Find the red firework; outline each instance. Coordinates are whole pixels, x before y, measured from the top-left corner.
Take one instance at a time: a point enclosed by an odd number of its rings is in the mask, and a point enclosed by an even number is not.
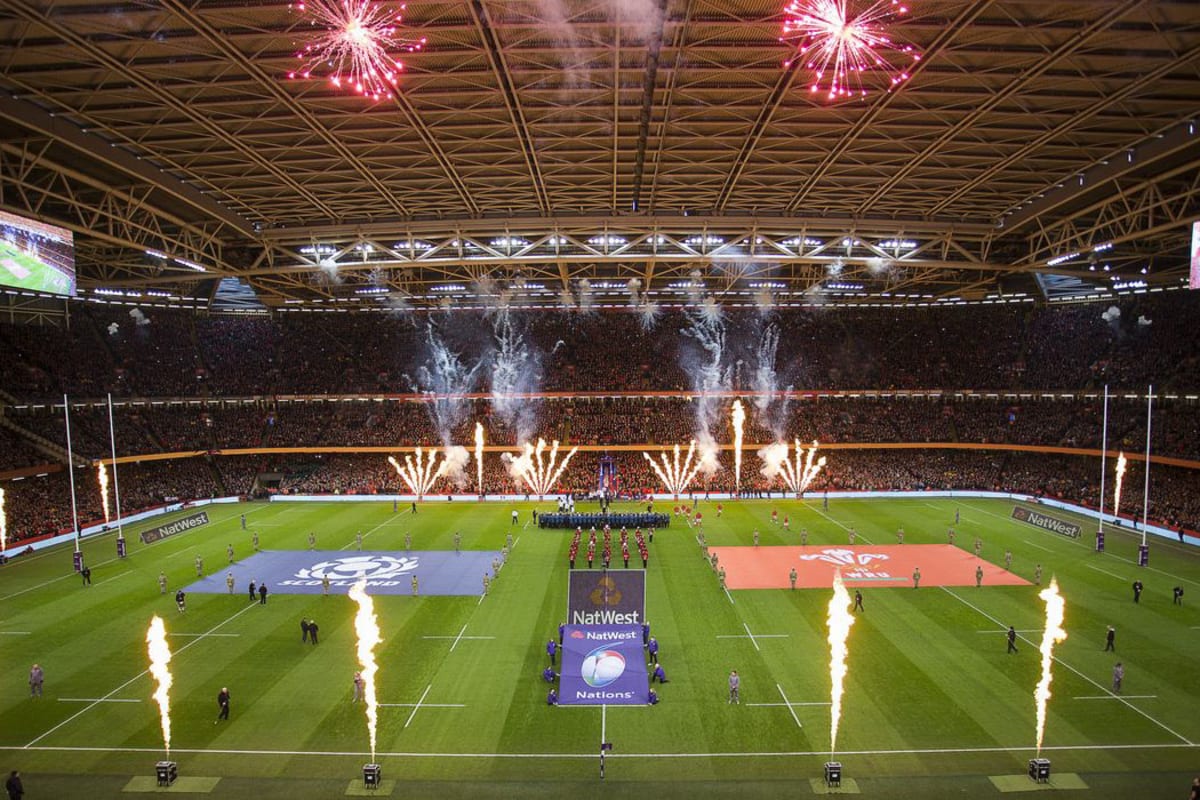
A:
[[[317,36],[294,55],[303,65],[288,74],[289,78],[310,79],[314,74],[325,76],[337,89],[353,91],[372,100],[386,99],[393,95],[403,64],[392,55],[398,52],[413,52],[421,49],[427,40],[406,38],[399,33],[404,5],[397,7],[372,0],[306,0],[292,5],[294,10],[307,16],[311,25],[321,30]]]
[[[888,91],[909,78],[908,68],[922,57],[912,46],[898,43],[889,34],[888,25],[908,13],[908,8],[897,0],[879,0],[869,4],[865,2],[857,4],[866,7],[856,12],[852,0],[792,0],[785,9],[782,41],[794,44],[797,52],[785,65],[798,60],[799,65],[812,73],[810,92],[824,93],[829,100],[868,94],[863,82],[864,73],[875,71],[888,74]]]

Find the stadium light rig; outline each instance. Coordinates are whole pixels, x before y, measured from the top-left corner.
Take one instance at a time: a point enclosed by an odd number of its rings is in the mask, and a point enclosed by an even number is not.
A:
[[[783,65],[790,68],[795,63],[811,72],[810,92],[823,95],[830,101],[856,96],[864,97],[869,93],[863,84],[864,74],[874,71],[888,74],[888,92],[910,77],[909,66],[921,60],[921,54],[912,46],[894,41],[888,25],[909,13],[908,7],[897,0],[879,0],[870,3],[851,0],[793,0],[783,9],[785,17],[781,41],[794,44],[796,51]]]

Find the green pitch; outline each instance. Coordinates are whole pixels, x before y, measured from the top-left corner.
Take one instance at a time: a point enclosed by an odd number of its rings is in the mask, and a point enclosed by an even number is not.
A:
[[[0,284],[28,290],[60,294],[73,294],[73,285],[69,277],[58,270],[31,256],[7,241],[0,239]]]
[[[0,571],[0,769],[21,769],[29,797],[126,798],[162,756],[162,741],[143,642],[149,619],[159,613],[173,634],[172,753],[184,777],[217,779],[212,797],[315,798],[344,797],[369,757],[363,706],[351,703],[355,658],[352,602],[343,596],[272,595],[267,606],[249,605],[241,585],[233,596],[191,594],[186,615],[156,585],[160,569],[174,588],[192,583],[198,553],[208,572],[224,572],[228,542],[240,559],[251,554],[250,533],[239,529],[242,512],[266,549],[306,549],[310,529],[322,550],[351,548],[360,529],[370,550],[402,550],[408,533],[415,549],[451,549],[454,530],[464,531],[464,547],[498,550],[509,532],[520,538],[488,597],[376,597],[384,641],[378,649],[380,710],[376,759],[399,796],[771,796],[814,793],[831,745],[825,590],[722,592],[689,527],[677,519],[651,545],[647,611],[668,677],[658,707],[546,707],[545,646],[565,614],[568,533],[509,526],[510,505],[425,503],[416,516],[384,504],[210,506],[211,524],[145,547],[129,529],[130,556],[117,562],[111,535],[83,544],[95,585],[85,589],[70,569],[70,547],[21,559]],[[998,501],[833,501],[829,510],[793,501],[727,503],[719,520],[713,503],[700,503],[710,545],[750,544],[757,526],[762,546],[797,543],[803,526],[811,544],[844,544],[846,525],[858,529],[858,543],[892,543],[902,525],[909,543],[944,543],[959,508],[958,546],[984,538],[984,557],[1001,565],[1006,548],[1014,552],[1013,570],[1032,580],[1035,563],[1057,578],[1066,598],[1069,639],[1057,648],[1044,751],[1065,786],[1083,785],[1088,798],[1183,797],[1199,758],[1200,558],[1175,542],[1153,539],[1149,569],[1133,565],[1136,539],[1110,531],[1108,554],[1093,554],[1089,524],[1082,540],[1067,539],[1009,519],[1012,504]],[[1000,787],[1018,787],[1033,751],[1042,605],[1035,586],[944,589],[871,588],[849,636],[849,671],[836,756],[863,795],[877,797],[1000,797]],[[26,676],[35,661],[46,670],[45,696],[31,701]],[[300,643],[300,618],[314,617],[322,627],[319,646]],[[726,677],[732,668],[742,675],[742,706],[726,704]],[[232,719],[214,725],[221,686],[232,691]],[[1110,693],[1111,668],[1118,658],[1127,666],[1122,698]],[[1018,655],[1006,655],[1003,628],[1010,624],[1023,632]],[[615,744],[601,785],[597,756],[602,739]],[[1102,651],[1107,624],[1117,627],[1116,655]],[[770,524],[771,509],[791,517],[791,532]],[[1139,576],[1147,587],[1135,606],[1130,585]],[[1185,587],[1185,606],[1172,605],[1171,588]],[[522,524],[533,506],[520,504]]]

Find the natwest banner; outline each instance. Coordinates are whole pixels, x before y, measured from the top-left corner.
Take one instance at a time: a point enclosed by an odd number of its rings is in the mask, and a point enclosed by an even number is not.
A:
[[[140,538],[146,545],[175,534],[209,523],[209,518],[206,510],[186,516],[171,523],[141,532]]]
[[[576,570],[569,573],[569,591],[567,625],[641,625],[645,616],[645,572],[641,570],[622,570]]]
[[[1082,528],[1077,524],[1058,519],[1024,507],[1018,506],[1013,508],[1012,517],[1016,519],[1056,533],[1074,538],[1079,538]]]
[[[649,688],[648,673],[642,646],[642,634],[640,625],[568,625],[564,632],[559,703],[566,705],[635,705],[648,703]]]

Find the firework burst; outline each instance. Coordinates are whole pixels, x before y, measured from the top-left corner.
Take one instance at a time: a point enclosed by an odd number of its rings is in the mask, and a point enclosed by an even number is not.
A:
[[[765,462],[760,472],[767,478],[781,477],[789,489],[798,497],[804,493],[826,464],[826,457],[815,458],[819,445],[815,440],[810,449],[804,450],[798,440],[794,440],[795,458],[794,462],[790,461],[787,443],[780,442],[767,446],[759,451],[759,457]]]
[[[484,429],[481,422],[477,422],[475,426],[475,446],[477,477],[477,490],[480,495],[484,494],[483,485],[483,469],[484,447]]]
[[[888,31],[888,24],[908,13],[907,6],[896,0],[791,0],[784,10],[785,18],[781,40],[795,46],[796,51],[785,67],[798,61],[800,67],[811,72],[810,92],[826,94],[828,100],[867,95],[863,82],[864,73],[875,71],[889,75],[888,91],[908,79],[910,66],[922,57],[913,47],[895,42]]]
[[[302,66],[288,74],[289,79],[310,79],[314,75],[326,76],[334,87],[340,90],[349,90],[375,101],[392,97],[403,65],[392,54],[399,52],[415,52],[423,47],[426,40],[407,38],[399,33],[404,5],[397,6],[372,0],[303,0],[292,5],[295,11],[304,15],[312,26],[320,30],[319,34],[295,54]]]
[[[505,453],[502,458],[511,477],[518,482],[524,482],[533,493],[540,497],[550,494],[578,449],[574,447],[570,450],[560,463],[558,462],[559,444],[557,440],[552,441],[547,459],[545,454],[546,442],[539,437],[536,447],[529,443],[524,443],[524,452],[516,455]]]
[[[415,448],[415,461],[413,455],[406,455],[402,466],[394,457],[389,456],[388,461],[412,492],[418,499],[431,492],[438,479],[444,476],[447,470],[447,459],[443,457],[442,462],[438,464],[438,455],[436,451],[430,451],[426,462],[424,450],[419,446]]]
[[[660,453],[661,466],[647,453],[643,451],[643,456],[648,462],[668,492],[677,498],[686,491],[702,465],[701,460],[694,460],[696,441],[692,440],[689,445],[686,458],[681,465],[681,450],[680,445],[676,444],[673,449],[674,455],[673,465],[666,453]]]
[[[731,419],[734,431],[735,453],[735,491],[740,494],[740,481],[742,462],[742,452],[745,417],[745,411],[740,399],[734,401],[732,408]]]

